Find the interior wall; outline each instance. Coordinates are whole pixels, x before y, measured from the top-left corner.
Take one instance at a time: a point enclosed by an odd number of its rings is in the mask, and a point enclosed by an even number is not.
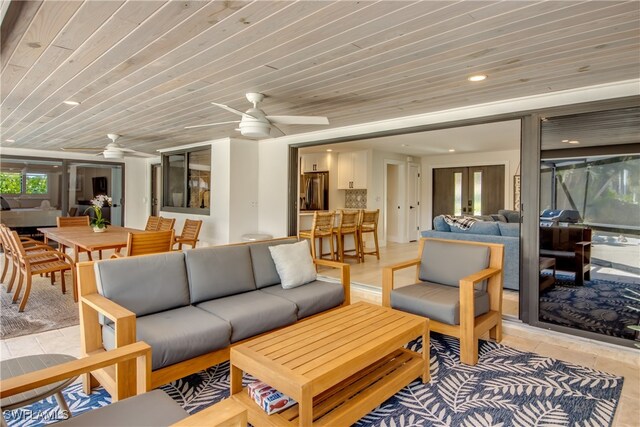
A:
[[[259,154],[258,159],[258,229],[260,233],[266,233],[278,237],[287,236],[288,202],[288,194],[287,190],[289,185],[288,171],[289,165],[288,159],[289,155],[289,147],[286,142],[274,140],[266,143],[259,142],[258,147]]]
[[[432,156],[426,156],[422,158],[422,191],[421,198],[422,202],[421,217],[420,221],[422,230],[432,229],[432,217],[433,169],[437,168],[486,165],[505,165],[505,196],[504,205],[506,209],[513,209],[513,177],[518,171],[520,160],[520,150],[514,150],[460,154],[455,154]]]

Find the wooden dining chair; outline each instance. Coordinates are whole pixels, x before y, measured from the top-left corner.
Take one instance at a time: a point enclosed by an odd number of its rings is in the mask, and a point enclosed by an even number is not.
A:
[[[25,290],[19,305],[19,312],[24,311],[26,305],[31,291],[32,281],[32,276],[38,274],[45,274],[50,273],[51,283],[54,284],[55,278],[53,273],[60,272],[62,294],[66,293],[65,272],[71,270],[74,299],[77,302],[77,294],[75,264],[72,258],[60,251],[54,249],[46,245],[39,245],[40,252],[36,253],[26,250],[21,241],[19,236],[16,231],[11,231],[10,236],[11,245],[18,259],[17,265],[19,269],[20,274],[15,292],[11,302],[16,303],[20,298],[20,294],[23,282],[26,282]]]
[[[198,241],[199,234],[203,221],[201,220],[194,220],[186,219],[183,227],[181,235],[175,237],[175,241],[174,244],[178,244],[178,250],[181,250],[183,245],[186,244],[190,245],[193,248],[195,248]]]
[[[174,228],[175,222],[175,218],[168,218],[160,217],[160,220],[157,231],[164,231],[173,230]]]
[[[333,231],[337,241],[337,258],[340,262],[344,262],[345,256],[355,257],[359,263],[360,261],[360,254],[358,229],[360,214],[360,212],[356,210],[346,211],[348,210],[340,210],[339,215],[338,226]],[[353,235],[354,246],[354,250],[345,251],[344,244],[347,235]],[[353,255],[346,254],[346,252],[354,252]]]
[[[312,258],[319,259],[323,257],[323,238],[329,238],[330,244],[330,259],[334,260],[335,254],[333,236],[333,231],[335,215],[335,211],[323,212],[315,211],[313,219],[312,228],[309,230],[301,230],[299,233],[299,238],[309,239]],[[319,242],[319,255],[316,251],[316,238]]]
[[[129,233],[128,238],[126,252],[125,254],[119,253],[114,254],[111,258],[120,258],[126,256],[134,256],[173,251],[172,250],[174,239],[174,230],[168,230],[164,231],[150,231],[138,233]]]
[[[149,216],[146,223],[145,227],[145,231],[158,231],[158,230],[160,223],[161,217],[157,216]]]
[[[71,227],[86,226],[90,226],[90,217],[85,215],[84,216],[68,217],[56,217],[57,227]],[[92,255],[90,251],[80,250],[80,252],[86,252],[89,260],[93,260]],[[63,244],[59,244],[59,250],[66,253],[66,248]],[[102,259],[102,252],[100,249],[99,254],[99,259]],[[47,239],[45,237],[45,243],[47,243]]]
[[[374,210],[363,210],[361,214],[360,223],[358,233],[359,237],[360,257],[363,263],[365,255],[376,255],[377,259],[380,260],[380,254],[378,238],[378,231],[379,209]],[[364,238],[364,234],[373,234],[375,249],[369,252],[365,251]]]

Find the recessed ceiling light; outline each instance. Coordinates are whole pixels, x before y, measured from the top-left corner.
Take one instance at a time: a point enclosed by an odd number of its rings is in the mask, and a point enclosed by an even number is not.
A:
[[[80,102],[71,100],[66,100],[62,102],[67,105],[74,106],[80,105]]]
[[[330,149],[326,149],[327,152],[331,152],[334,150]]]
[[[5,141],[9,143],[12,143],[16,141],[13,139],[6,139]]]
[[[469,77],[468,78],[469,81],[476,82],[482,81],[486,79],[487,77],[488,76],[483,74],[479,74],[477,75],[473,75]]]
[[[457,150],[453,149],[450,149],[447,151],[451,152],[455,152]]]
[[[410,145],[408,144],[401,144],[402,147],[407,147]]]
[[[579,141],[577,140],[571,140],[567,142],[570,144],[579,144]]]
[[[567,139],[563,139],[562,141],[563,143],[567,143],[570,141]]]

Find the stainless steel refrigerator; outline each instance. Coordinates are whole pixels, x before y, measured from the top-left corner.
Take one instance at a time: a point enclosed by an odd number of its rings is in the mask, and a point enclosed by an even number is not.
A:
[[[302,174],[301,178],[300,195],[300,208],[302,211],[325,210],[329,210],[329,198],[328,194],[329,174],[328,172],[310,172]]]

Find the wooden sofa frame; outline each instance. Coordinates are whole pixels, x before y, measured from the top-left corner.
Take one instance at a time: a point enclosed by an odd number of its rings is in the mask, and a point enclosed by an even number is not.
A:
[[[415,279],[416,283],[420,282],[419,278],[421,258],[426,240],[468,245],[489,247],[490,251],[489,267],[461,279],[459,284],[460,300],[460,325],[450,325],[430,319],[430,330],[460,339],[460,356],[461,362],[470,365],[478,364],[478,343],[479,337],[488,331],[490,338],[499,343],[502,339],[502,308],[504,247],[502,244],[430,238],[421,238],[417,258],[383,268],[382,295],[382,306],[391,307],[391,292],[394,288],[394,273],[399,270],[414,267],[416,271]],[[489,295],[490,311],[475,318],[474,314],[474,285],[487,279],[487,291]]]
[[[82,355],[89,355],[104,352],[99,313],[115,323],[115,349],[136,342],[136,318],[134,313],[106,298],[98,293],[94,269],[94,261],[77,263],[79,294],[79,309]],[[134,385],[128,379],[135,377],[135,364],[126,361],[82,375],[84,390],[88,394],[99,382],[115,400],[135,394]],[[151,372],[147,390],[153,389],[220,363],[229,360],[231,347],[253,339],[253,337],[222,349],[174,364]],[[316,266],[323,266],[340,269],[345,298],[342,306],[350,305],[350,270],[348,264],[327,260],[314,259]],[[311,319],[311,316],[301,320]]]

